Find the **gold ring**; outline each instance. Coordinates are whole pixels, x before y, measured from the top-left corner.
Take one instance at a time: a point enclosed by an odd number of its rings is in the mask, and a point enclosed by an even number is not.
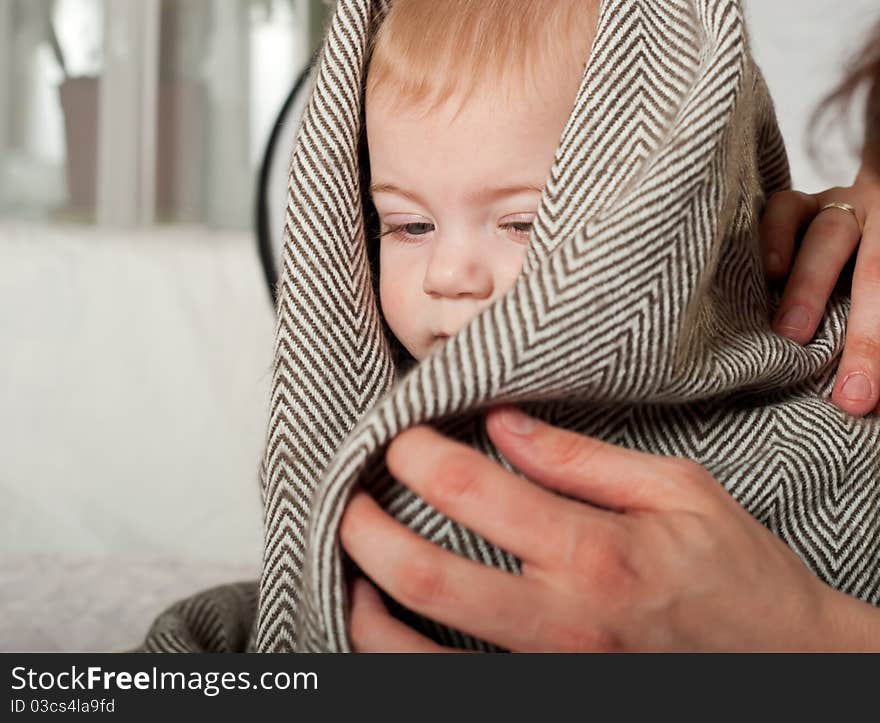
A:
[[[830,208],[834,208],[851,213],[855,219],[861,235],[864,233],[864,227],[855,208],[851,205],[843,202],[833,201],[823,206],[819,211],[819,213]]]

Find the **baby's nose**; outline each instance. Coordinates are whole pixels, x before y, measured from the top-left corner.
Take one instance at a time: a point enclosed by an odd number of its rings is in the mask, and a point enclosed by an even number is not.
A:
[[[434,245],[423,283],[423,290],[428,295],[452,298],[468,296],[480,299],[489,298],[493,291],[493,278],[489,259],[464,243],[441,243]]]

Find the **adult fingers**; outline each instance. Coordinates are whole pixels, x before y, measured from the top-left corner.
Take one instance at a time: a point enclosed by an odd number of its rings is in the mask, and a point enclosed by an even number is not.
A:
[[[658,456],[618,447],[575,432],[554,427],[526,415],[513,405],[490,409],[487,420],[487,428],[493,441],[507,458],[537,484],[590,503],[621,512],[628,510],[702,509],[707,495],[717,499],[718,485],[702,467],[688,460]]]
[[[832,399],[844,410],[859,417],[875,409],[880,397],[880,216],[874,214],[867,219],[853,278],[850,315],[848,320],[846,343],[839,367]]]
[[[487,641],[514,650],[530,650],[535,644],[534,628],[537,611],[543,611],[547,604],[538,594],[537,585],[531,581],[470,560],[438,547],[390,517],[363,491],[353,496],[344,515],[340,533],[343,547],[366,575],[401,604],[427,617]]]
[[[567,500],[508,471],[472,447],[452,441],[428,426],[418,426],[402,432],[390,443],[386,457],[388,468],[394,477],[418,494],[436,509],[524,560],[545,564],[557,558],[561,550],[567,549],[579,525],[589,524],[593,535],[617,533],[619,524],[608,512]]]
[[[776,332],[800,344],[805,344],[811,339],[824,313],[824,309],[840,274],[854,250],[858,246],[861,234],[859,223],[849,211],[829,207],[818,213],[808,228],[773,321],[773,327]],[[831,189],[818,197],[821,206],[831,200],[842,200],[847,197],[843,189]]]
[[[794,251],[795,242],[798,232],[818,210],[817,201],[813,196],[795,191],[782,191],[771,196],[764,210],[759,227],[759,233],[767,275],[771,278],[780,278],[785,275],[790,267]]]
[[[454,652],[423,636],[389,614],[376,589],[363,578],[357,578],[352,587],[350,631],[355,650],[360,653],[371,652]]]

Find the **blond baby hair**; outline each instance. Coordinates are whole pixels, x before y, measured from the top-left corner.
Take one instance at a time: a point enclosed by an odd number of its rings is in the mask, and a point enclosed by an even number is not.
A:
[[[558,72],[583,71],[595,33],[599,0],[396,0],[372,40],[366,90],[368,98],[381,87],[384,98],[415,105],[425,104],[426,113],[433,110],[458,92],[462,92],[462,105],[476,89],[492,88],[512,94],[518,90],[539,93],[547,78]]]

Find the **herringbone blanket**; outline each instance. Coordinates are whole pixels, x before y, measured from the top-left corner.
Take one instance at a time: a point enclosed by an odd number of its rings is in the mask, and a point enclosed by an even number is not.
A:
[[[767,91],[750,54],[738,0],[604,0],[593,49],[543,195],[521,275],[513,288],[412,369],[397,365],[399,345],[387,332],[377,302],[374,260],[365,242],[362,113],[366,48],[393,0],[339,0],[320,58],[317,82],[304,117],[293,158],[278,314],[271,415],[262,471],[265,512],[265,558],[258,600],[256,586],[225,587],[182,602],[158,619],[143,648],[149,650],[348,651],[346,567],[336,535],[352,487],[363,484],[400,520],[441,546],[516,574],[518,560],[441,515],[391,479],[383,462],[385,446],[401,430],[424,422],[474,446],[511,469],[486,436],[480,414],[491,404],[513,401],[548,422],[630,448],[690,458],[703,464],[750,513],[792,548],[822,581],[873,604],[880,604],[880,421],[848,418],[828,401],[844,336],[848,299],[835,295],[814,340],[804,348],[775,335],[768,326],[779,291],[766,285],[755,225],[768,194],[788,186],[787,160]],[[442,643],[485,650],[491,646],[404,612],[398,613]]]

